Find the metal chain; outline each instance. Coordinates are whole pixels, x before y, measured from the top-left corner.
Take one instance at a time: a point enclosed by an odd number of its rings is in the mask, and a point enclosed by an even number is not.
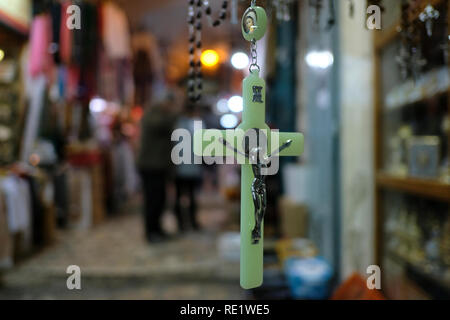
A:
[[[251,63],[249,69],[250,73],[251,73],[256,69],[257,69],[259,73],[260,69],[260,68],[257,61],[257,48],[256,41],[254,38],[251,42],[250,49],[251,47]]]
[[[255,7],[256,5],[256,0],[252,0],[251,3],[251,7]]]

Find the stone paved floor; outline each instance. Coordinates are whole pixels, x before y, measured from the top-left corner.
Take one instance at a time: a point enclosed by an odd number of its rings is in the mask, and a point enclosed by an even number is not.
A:
[[[175,238],[165,243],[150,245],[144,242],[141,217],[136,207],[125,214],[110,218],[103,224],[89,231],[75,230],[63,230],[59,232],[58,239],[54,245],[29,258],[1,277],[0,282],[0,299],[242,299],[248,296],[239,286],[239,266],[237,261],[228,261],[220,257],[217,247],[217,240],[220,234],[221,225],[226,223],[226,214],[222,208],[204,206],[199,215],[199,219],[205,230],[198,233],[189,233]],[[69,291],[66,287],[66,268],[70,265],[79,265],[82,273],[82,291]],[[173,220],[168,215],[164,223],[167,229],[172,229]]]

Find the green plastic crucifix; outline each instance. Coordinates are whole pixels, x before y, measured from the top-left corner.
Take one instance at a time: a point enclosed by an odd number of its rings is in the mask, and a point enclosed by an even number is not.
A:
[[[278,156],[298,156],[302,154],[304,139],[302,133],[281,133],[275,130],[271,131],[265,121],[265,104],[266,88],[265,81],[259,77],[259,68],[256,63],[252,63],[249,76],[243,80],[243,101],[244,105],[241,124],[234,130],[196,130],[194,134],[194,154],[198,156],[221,158],[228,156],[227,160],[234,156],[238,163],[242,164],[241,171],[241,206],[240,283],[242,288],[247,289],[259,287],[263,281],[263,221],[265,206],[265,185],[262,179],[258,178],[261,167],[256,164],[266,163],[263,169],[267,168],[270,162],[272,170],[266,170],[262,175],[275,174],[278,168],[273,166]],[[252,42],[252,49],[256,46],[255,42],[263,37],[266,29],[267,18],[264,9],[253,5],[245,11],[242,21],[242,31],[245,39]],[[259,233],[257,232],[258,222],[260,220]],[[257,139],[252,144],[252,137]],[[254,176],[256,171],[258,177]]]

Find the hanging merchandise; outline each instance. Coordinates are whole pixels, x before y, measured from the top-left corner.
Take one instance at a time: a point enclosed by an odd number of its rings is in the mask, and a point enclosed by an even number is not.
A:
[[[396,59],[398,65],[400,69],[401,75],[404,80],[411,77],[416,81],[420,76],[421,73],[427,62],[423,55],[423,51],[422,44],[423,42],[421,28],[424,21],[428,33],[432,31],[432,24],[427,22],[426,16],[431,13],[425,9],[422,16],[423,20],[419,17],[419,19],[410,20],[411,2],[403,0],[401,6],[402,16],[401,14],[400,30],[401,44]],[[438,15],[438,11],[433,14]]]
[[[34,18],[31,29],[30,42],[30,56],[29,71],[32,77],[35,77],[41,74],[48,73],[51,71],[52,65],[52,57],[48,49],[50,48],[52,31],[50,15],[46,14],[40,14]]]
[[[278,162],[280,156],[299,156],[303,150],[303,135],[299,133],[280,133],[276,131],[271,131],[265,121],[266,86],[264,80],[260,76],[260,67],[257,60],[257,41],[263,37],[266,31],[267,21],[266,11],[261,7],[256,6],[256,1],[252,1],[251,6],[245,11],[241,23],[243,38],[251,43],[251,64],[249,68],[250,75],[243,80],[243,107],[242,122],[235,130],[199,130],[194,133],[194,153],[198,156],[214,156],[234,155],[241,166],[241,227],[240,256],[241,260],[240,273],[240,283],[245,290],[261,286],[263,279],[263,230],[267,201],[267,196],[265,180],[266,176],[276,174],[279,168],[273,164]],[[203,136],[215,137],[209,146],[202,143]]]
[[[32,224],[30,191],[26,181],[16,175],[12,174],[0,180],[0,190],[4,193],[7,213],[8,227],[11,234],[21,233],[23,236],[23,241],[21,250],[24,252],[28,252],[31,248],[32,244]]]
[[[290,7],[294,1],[292,0],[273,0],[272,3],[275,9],[277,21],[290,21],[291,17],[291,9]]]
[[[50,48],[50,53],[53,54],[55,64],[59,64],[61,62],[60,55],[60,49],[61,27],[61,18],[62,14],[61,3],[57,2],[52,2],[50,9],[51,14],[52,28],[52,40]]]
[[[0,274],[4,270],[11,268],[13,264],[13,247],[12,238],[9,231],[8,225],[7,210],[5,200],[3,193],[0,190]]]
[[[354,0],[347,0],[349,3],[349,15],[352,19],[354,17],[355,5]]]
[[[309,4],[314,10],[314,26],[316,29],[320,29],[321,14],[323,7],[323,0],[310,0]]]
[[[335,13],[336,15],[335,9],[334,0],[329,0],[329,16],[327,24],[327,30],[330,30],[335,24],[336,20]]]
[[[435,9],[432,5],[428,5],[425,9],[419,16],[420,21],[424,23],[425,24],[428,37],[431,37],[433,33],[433,26],[434,20],[437,20],[440,16],[440,15],[439,11]]]
[[[68,66],[71,62],[72,50],[72,39],[73,41],[72,31],[66,27],[66,22],[69,18],[68,10],[67,10],[71,3],[70,1],[64,1],[61,6],[61,15],[60,30],[59,53],[61,61]]]
[[[104,47],[109,58],[116,59],[131,58],[131,44],[128,21],[125,14],[118,6],[111,2],[105,2],[101,7],[102,14],[101,19],[102,24],[101,28]]]
[[[163,60],[159,51],[157,40],[150,32],[139,32],[132,35],[132,48],[134,59],[133,72],[135,87],[135,99],[134,103],[143,107],[148,100],[149,102],[157,89],[155,87],[160,83],[164,82]]]

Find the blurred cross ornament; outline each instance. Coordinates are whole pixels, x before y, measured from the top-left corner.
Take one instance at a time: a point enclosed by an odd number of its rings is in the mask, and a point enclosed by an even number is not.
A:
[[[413,34],[412,30],[413,28],[410,23],[408,14],[410,6],[409,0],[402,0],[401,7],[401,18],[399,30],[401,39],[401,43],[400,45],[399,52],[395,58],[400,70],[401,75],[404,81],[408,78],[411,72],[412,51],[413,43]]]
[[[352,19],[354,16],[355,7],[354,0],[348,0],[349,4],[349,15]]]
[[[413,79],[416,81],[418,80],[422,71],[423,67],[427,64],[427,60],[423,57],[422,42],[420,28],[420,23],[417,19],[412,22],[411,28],[411,53],[410,68]]]
[[[323,0],[310,0],[309,2],[310,6],[314,9],[314,24],[317,29],[320,29],[321,11],[322,13],[323,5]]]
[[[399,54],[395,57],[397,63],[400,69],[400,73],[402,77],[402,79],[404,79],[408,78],[409,72],[409,66],[411,58],[410,53],[408,49],[405,45],[406,44],[402,43],[399,50]]]
[[[234,130],[195,130],[194,135],[194,155],[208,157],[215,157],[234,156],[241,165],[241,206],[240,283],[243,289],[251,289],[260,286],[263,280],[263,222],[267,198],[266,194],[265,175],[276,174],[277,168],[272,173],[273,163],[281,156],[300,156],[303,151],[303,135],[299,133],[281,133],[276,130],[271,130],[265,122],[265,107],[266,85],[264,80],[259,77],[260,68],[257,63],[256,42],[265,35],[267,24],[267,16],[265,11],[262,7],[256,6],[255,0],[253,0],[250,7],[245,11],[241,21],[241,28],[244,39],[251,43],[252,55],[252,63],[250,67],[250,74],[243,81],[243,96],[244,106],[241,124]]]
[[[332,28],[335,24],[336,17],[335,16],[336,12],[335,11],[335,7],[334,0],[329,0],[329,18],[327,24],[327,30],[333,29]]]
[[[432,5],[427,5],[422,13],[420,13],[419,18],[421,22],[425,23],[425,25],[428,37],[431,37],[433,32],[433,21],[438,19],[440,15],[439,11],[435,9]]]
[[[290,21],[291,17],[290,8],[294,0],[272,0],[272,5],[274,6],[276,13],[276,17],[278,21]]]

